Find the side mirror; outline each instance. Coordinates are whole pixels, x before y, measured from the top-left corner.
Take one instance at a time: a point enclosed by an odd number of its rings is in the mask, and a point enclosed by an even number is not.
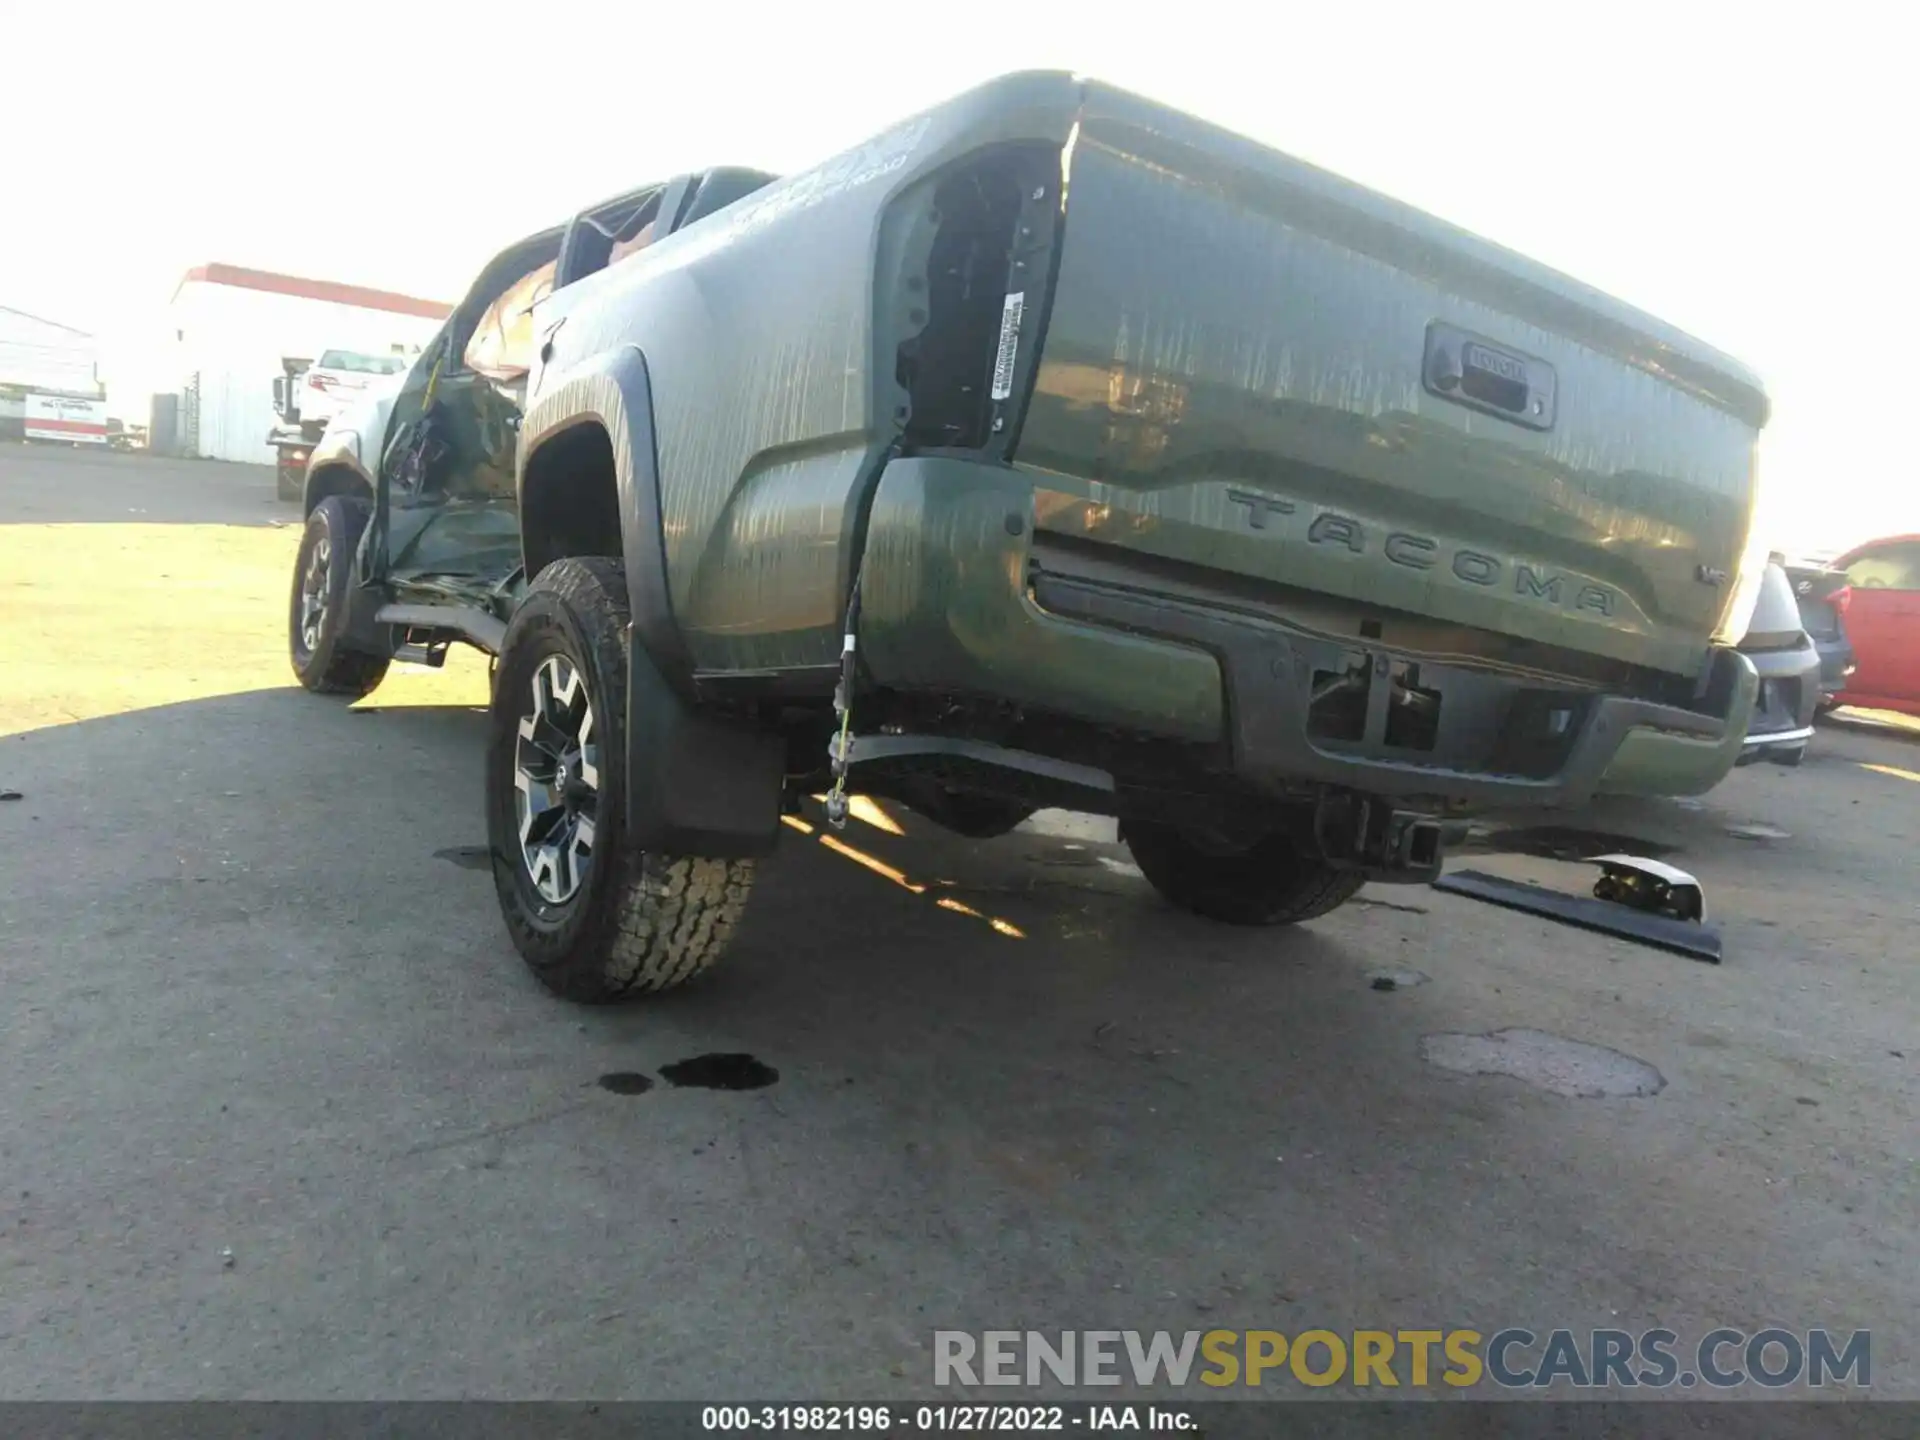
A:
[[[1697,879],[1689,873],[1648,858],[1613,853],[1593,859],[1603,870],[1592,892],[1597,899],[1682,920],[1704,923],[1706,919],[1704,892]]]

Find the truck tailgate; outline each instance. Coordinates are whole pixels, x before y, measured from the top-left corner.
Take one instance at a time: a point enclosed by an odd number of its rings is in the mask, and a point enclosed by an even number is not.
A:
[[[1037,532],[1109,557],[1252,585],[1284,612],[1288,596],[1324,597],[1678,674],[1695,674],[1731,607],[1749,536],[1756,438],[1768,411],[1758,380],[1728,357],[1557,273],[1410,208],[1232,134],[1114,89],[1090,84],[1070,163],[1064,234],[1033,394],[1020,428],[1016,462],[1035,479]]]

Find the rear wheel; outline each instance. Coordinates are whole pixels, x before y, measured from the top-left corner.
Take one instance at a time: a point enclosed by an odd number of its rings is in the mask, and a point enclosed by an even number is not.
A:
[[[1144,876],[1170,903],[1208,918],[1236,925],[1267,926],[1301,922],[1327,914],[1351,898],[1364,884],[1364,876],[1300,854],[1284,836],[1271,836],[1247,848],[1222,852],[1206,847],[1175,828],[1151,822],[1131,822],[1125,826],[1124,838]]]
[[[713,965],[727,946],[751,889],[754,862],[649,854],[632,849],[625,840],[625,713],[629,611],[623,571],[615,559],[571,558],[554,562],[538,575],[507,629],[493,689],[486,780],[490,850],[500,908],[515,947],[544,986],[569,1000],[598,1004],[678,986]]]
[[[358,499],[333,495],[323,500],[308,518],[295,563],[289,613],[289,644],[292,666],[303,687],[317,693],[363,696],[377,687],[389,667],[389,657],[349,649],[344,641],[354,556],[369,517],[367,507]]]

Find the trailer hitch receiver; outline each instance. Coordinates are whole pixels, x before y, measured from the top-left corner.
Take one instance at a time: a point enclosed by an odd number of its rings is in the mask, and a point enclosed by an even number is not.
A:
[[[1386,883],[1430,884],[1440,874],[1445,844],[1450,828],[1431,814],[1394,808],[1374,797],[1348,792],[1323,795],[1315,807],[1313,837],[1321,858],[1336,868],[1361,871],[1371,880]]]

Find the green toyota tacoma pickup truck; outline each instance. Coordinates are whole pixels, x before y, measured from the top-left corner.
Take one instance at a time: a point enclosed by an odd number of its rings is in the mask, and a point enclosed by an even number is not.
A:
[[[1750,544],[1757,441],[1769,404],[1755,376],[1719,352],[1525,258],[1200,120],[1066,73],[1023,73],[983,85],[800,175],[723,168],[643,186],[511,247],[492,262],[405,380],[337,418],[310,462],[289,621],[294,668],[310,690],[365,694],[395,657],[433,663],[457,640],[497,656],[485,784],[495,886],[513,942],[550,989],[589,1002],[667,987],[705,969],[723,950],[782,820],[809,793],[886,795],[965,835],[993,836],[1045,805],[1113,815],[1147,879],[1175,904],[1232,924],[1277,924],[1323,915],[1371,881],[1429,880],[1452,828],[1474,808],[1577,804],[1598,790],[1698,793],[1738,757],[1756,692],[1753,666],[1736,650],[1766,558]]]

